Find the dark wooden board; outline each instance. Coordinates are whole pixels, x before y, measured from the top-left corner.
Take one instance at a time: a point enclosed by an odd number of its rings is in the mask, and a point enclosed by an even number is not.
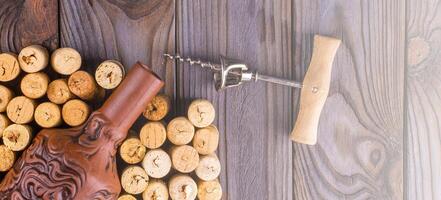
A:
[[[217,93],[214,89],[211,73],[186,65],[179,65],[177,79],[177,97],[181,100],[179,113],[184,113],[186,108],[192,99],[199,98],[207,98],[214,103],[218,114],[216,123],[221,133],[221,141],[218,153],[222,163],[222,173],[220,179],[222,183],[224,192],[224,199],[292,199],[292,144],[288,137],[292,127],[293,117],[293,90],[279,86],[267,85],[263,83],[249,84]],[[179,53],[185,56],[191,56],[211,61],[218,61],[220,55],[225,55],[232,58],[243,59],[250,69],[286,78],[294,78],[294,70],[292,58],[293,36],[291,1],[283,0],[270,1],[254,0],[228,1],[223,0],[215,1],[202,1],[190,0],[181,2],[178,7],[178,29]]]
[[[405,194],[408,199],[441,199],[441,108],[441,87],[440,83],[441,79],[441,70],[439,66],[441,62],[441,28],[441,1],[437,0],[422,1],[416,0],[408,0],[407,30],[407,83],[406,87],[407,97],[406,134],[407,146],[405,150],[407,157]]]
[[[57,0],[19,0],[21,1],[13,0],[0,0],[0,52],[7,52],[9,51],[17,53],[24,47],[34,44],[40,44],[52,50],[58,47],[58,4]]]
[[[305,72],[311,53],[313,34],[322,34],[341,38],[343,42],[336,56],[332,76],[331,89],[320,120],[317,146],[309,146],[294,144],[294,160],[293,164],[294,178],[294,199],[403,199],[403,133],[405,64],[404,60],[405,54],[405,2],[400,0],[380,1],[370,1],[332,0],[328,1],[314,0],[310,1],[294,0],[295,40],[295,61],[298,78]]]

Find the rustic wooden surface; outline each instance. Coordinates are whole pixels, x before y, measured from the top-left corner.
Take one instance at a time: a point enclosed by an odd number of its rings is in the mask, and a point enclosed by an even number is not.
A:
[[[406,128],[407,134],[405,138],[407,142],[405,176],[407,184],[404,185],[405,195],[410,199],[441,199],[441,126],[441,107],[439,106],[441,102],[441,87],[440,83],[441,77],[441,68],[439,67],[441,62],[441,34],[440,30],[441,26],[441,0],[428,0],[424,1],[414,0],[407,0],[408,5],[407,22],[407,36],[406,40],[407,44],[407,82],[406,87],[407,97]]]
[[[298,199],[403,199],[403,119],[405,59],[405,3],[399,0],[385,1],[310,1],[296,0],[294,7],[296,30],[296,52],[300,54],[295,63],[302,67],[306,66],[310,57],[312,37],[310,33],[317,33],[339,37],[344,40],[335,59],[330,93],[321,117],[318,145],[310,147],[294,143],[294,196]]]
[[[138,60],[147,63],[167,81],[165,92],[175,97],[175,115],[183,115],[190,101],[195,98],[208,98],[214,102],[218,115],[215,122],[221,131],[219,154],[223,170],[220,178],[224,191],[224,199],[441,199],[441,177],[440,104],[439,70],[441,38],[440,0],[378,0],[372,1],[328,0],[243,0],[239,1],[223,0],[204,1],[144,0],[137,1],[107,0],[74,1],[68,0],[0,0],[0,50],[18,52],[22,47],[36,43],[42,44],[52,50],[59,46],[68,46],[78,49],[85,60],[84,68],[92,72],[100,61],[107,59],[119,59],[128,67]],[[301,80],[307,69],[312,49],[313,34],[322,34],[341,38],[343,42],[335,59],[330,94],[321,117],[318,145],[314,146],[294,144],[288,139],[298,109],[299,91],[263,83],[251,84],[218,93],[212,88],[212,74],[188,66],[169,62],[164,66],[161,55],[164,51],[216,61],[220,55],[243,59],[251,69],[285,78]],[[141,119],[135,129],[140,129]]]
[[[7,51],[18,52],[24,47],[35,43],[42,44],[46,47],[52,50],[58,46],[58,7],[57,0],[42,0],[26,1],[0,0],[0,50],[3,52]]]

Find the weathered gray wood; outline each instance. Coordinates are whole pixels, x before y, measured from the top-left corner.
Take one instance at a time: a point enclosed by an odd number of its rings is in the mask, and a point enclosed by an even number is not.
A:
[[[405,149],[407,157],[407,163],[405,193],[407,199],[441,199],[441,122],[441,88],[440,84],[441,76],[441,70],[439,66],[441,62],[441,34],[440,30],[441,26],[441,1],[437,0],[429,0],[425,1],[413,0],[408,0],[407,35],[407,85],[406,89],[407,93],[407,111],[406,115],[407,129],[407,149]]]
[[[317,146],[294,145],[293,171],[294,175],[294,199],[403,199],[403,112],[405,64],[404,60],[405,44],[405,2],[400,0],[380,1],[370,1],[332,0],[328,1],[314,0],[310,1],[294,0],[295,50],[296,78],[302,78],[311,55],[313,33],[317,33],[341,38],[343,42],[335,59],[330,93],[321,116]]]
[[[292,127],[293,106],[292,89],[262,83],[250,84],[218,93],[214,89],[211,74],[196,68],[192,68],[188,65],[179,65],[178,76],[178,99],[182,99],[180,113],[184,113],[186,107],[193,98],[208,98],[214,102],[218,115],[216,122],[221,133],[221,143],[218,151],[222,164],[223,170],[220,178],[224,191],[224,199],[292,199],[292,145],[288,137]],[[214,1],[202,1],[191,0],[180,1],[178,27],[180,54],[205,59],[211,61],[217,61],[220,54],[244,60],[252,70],[259,70],[263,73],[269,73],[286,78],[294,78],[294,68],[292,64],[292,58],[293,35],[291,1],[283,0],[270,1],[254,0],[228,1],[224,0]]]

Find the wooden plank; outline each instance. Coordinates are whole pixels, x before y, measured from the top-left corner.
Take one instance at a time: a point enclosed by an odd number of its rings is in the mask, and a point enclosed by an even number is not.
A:
[[[21,49],[32,44],[40,44],[51,50],[55,49],[58,45],[58,5],[57,0],[28,0],[24,1],[8,0],[0,0],[0,52],[13,52],[18,54]],[[5,174],[6,173],[0,173],[0,182]],[[15,82],[7,84],[12,85],[19,85]]]
[[[317,33],[341,38],[343,42],[335,59],[330,93],[320,120],[317,146],[294,144],[294,199],[403,199],[403,154],[404,108],[405,44],[405,2],[399,0],[381,1],[346,1],[294,0],[295,40],[295,61],[297,78],[302,78],[311,55],[313,34]]]
[[[222,169],[221,180],[224,192],[223,199],[292,199],[292,144],[288,137],[292,127],[293,106],[292,89],[280,86],[268,85],[263,83],[249,84],[217,93],[214,89],[211,73],[186,65],[179,65],[177,80],[178,85],[177,92],[178,99],[182,99],[179,113],[184,114],[186,108],[193,98],[207,98],[214,102],[218,114],[216,123],[221,133],[221,140],[218,154],[222,163]],[[292,55],[292,22],[291,1],[285,0],[268,1],[258,0],[225,1],[227,0],[207,1],[191,0],[187,1],[179,1],[178,17],[179,53],[185,56],[189,56],[217,62],[220,54],[233,58],[243,59],[250,69],[287,78],[293,78]]]
[[[57,0],[24,0],[20,1],[12,0],[0,0],[0,51],[5,52],[9,51],[18,53],[22,48],[34,44],[40,44],[52,50],[58,46],[58,5]]]
[[[407,129],[407,146],[406,153],[407,157],[406,170],[407,177],[405,189],[407,199],[441,199],[441,125],[441,110],[440,106],[441,100],[441,88],[440,84],[441,76],[441,70],[438,65],[441,61],[441,36],[440,32],[441,24],[441,1],[437,0],[420,1],[416,0],[408,0],[407,35],[407,83],[406,87],[407,95],[407,110],[406,115]]]
[[[113,59],[120,60],[127,69],[131,67],[137,60],[147,64],[167,82],[165,90],[168,94],[173,94],[174,86],[174,70],[172,66],[163,66],[163,59],[162,54],[169,51],[174,52],[174,40],[175,36],[174,21],[174,0],[133,1],[103,0],[78,1],[60,0],[60,34],[61,46],[73,47],[79,51],[85,62],[85,66],[89,71],[93,72],[97,64],[107,59]]]

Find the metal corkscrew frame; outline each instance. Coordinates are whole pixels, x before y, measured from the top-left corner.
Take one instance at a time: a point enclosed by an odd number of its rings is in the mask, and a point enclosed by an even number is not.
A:
[[[243,63],[239,61],[234,59],[230,59],[220,55],[220,64],[218,63],[214,64],[209,62],[204,62],[200,60],[196,60],[191,58],[185,58],[178,55],[163,54],[166,59],[174,60],[181,63],[187,63],[191,66],[198,66],[202,68],[207,68],[211,70],[214,74],[215,87],[217,91],[224,89],[232,87],[238,86],[245,82],[252,82],[263,81],[296,88],[302,88],[303,84],[300,82],[284,79],[266,75],[260,74],[257,72],[248,72],[248,67]]]

